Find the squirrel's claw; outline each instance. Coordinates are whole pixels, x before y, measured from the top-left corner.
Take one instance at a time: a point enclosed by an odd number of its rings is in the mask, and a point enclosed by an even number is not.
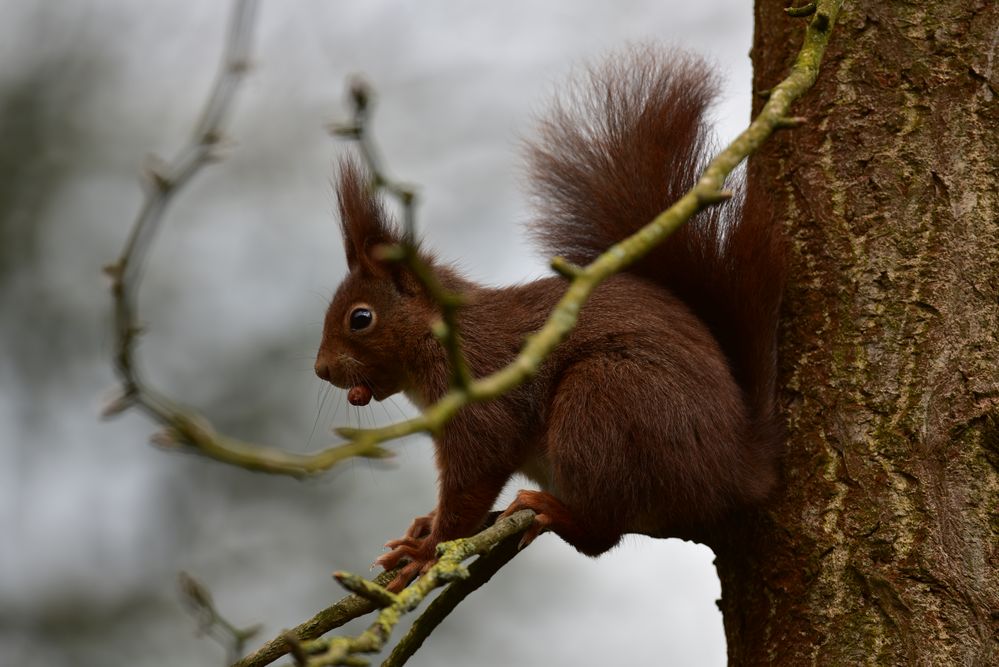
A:
[[[393,548],[380,556],[374,561],[374,565],[380,566],[386,569],[392,569],[397,566],[404,560],[414,561],[418,559],[421,551],[420,546],[402,545]]]
[[[397,549],[401,547],[417,548],[421,543],[423,538],[421,538],[410,536],[404,536],[406,537],[390,540],[384,544],[384,547],[391,549]]]
[[[372,565],[381,567],[388,571],[402,565],[402,569],[386,588],[394,592],[398,592],[417,576],[426,572],[437,561],[436,554],[436,541],[431,541],[428,536],[420,537],[407,536],[390,541],[385,544],[390,550],[377,558]]]

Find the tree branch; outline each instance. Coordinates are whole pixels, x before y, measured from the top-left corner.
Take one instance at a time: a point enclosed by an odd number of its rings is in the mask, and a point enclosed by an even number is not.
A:
[[[474,561],[468,568],[469,576],[465,579],[453,582],[437,597],[417,619],[404,637],[400,639],[388,658],[382,663],[382,667],[400,667],[421,647],[423,643],[436,628],[457,606],[467,596],[482,586],[508,562],[520,552],[519,540],[507,538]]]
[[[474,536],[441,543],[437,548],[439,559],[430,569],[399,594],[393,594],[386,590],[371,594],[371,598],[378,598],[384,606],[373,623],[366,631],[355,637],[339,637],[317,640],[303,644],[304,651],[312,655],[306,663],[305,667],[320,667],[363,664],[356,656],[362,653],[375,653],[383,648],[402,615],[414,609],[434,590],[451,582],[470,578],[470,572],[461,563],[475,555],[485,554],[502,541],[514,539],[534,522],[534,512],[523,510],[501,520]],[[415,650],[423,639],[418,631],[410,652]],[[461,595],[452,601],[451,608],[465,595]],[[431,627],[439,623],[439,619]]]
[[[262,667],[269,664],[292,651],[288,638],[293,637],[298,643],[318,638],[352,620],[376,610],[377,606],[368,600],[357,595],[351,594],[317,613],[311,618],[292,629],[282,633],[249,655],[233,663],[232,667]],[[398,574],[399,568],[382,572],[372,580],[376,585],[385,586]]]

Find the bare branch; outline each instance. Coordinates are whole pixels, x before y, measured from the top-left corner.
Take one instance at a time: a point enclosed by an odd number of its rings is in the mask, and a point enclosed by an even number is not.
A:
[[[437,548],[439,559],[428,571],[396,596],[386,590],[376,594],[380,601],[393,601],[380,611],[376,619],[366,631],[355,637],[337,637],[330,639],[317,640],[304,644],[303,648],[312,655],[305,665],[309,667],[361,664],[358,660],[358,654],[378,652],[383,648],[402,615],[414,609],[434,590],[453,581],[467,579],[472,575],[461,563],[473,556],[486,553],[502,542],[514,538],[529,527],[534,521],[534,512],[525,509],[501,520],[474,536],[442,543]],[[425,635],[419,632],[414,637],[413,652]],[[473,589],[469,589],[450,603],[451,608]]]
[[[374,103],[374,94],[370,86],[361,77],[354,77],[349,83],[349,95],[352,105],[353,116],[351,122],[346,124],[331,123],[328,128],[333,135],[356,142],[362,157],[372,179],[371,187],[376,190],[385,190],[398,200],[404,211],[404,230],[407,242],[413,244],[415,237],[414,213],[418,197],[414,188],[389,177],[380,154],[368,129],[370,118]]]
[[[337,577],[352,590],[362,589],[363,596],[353,594],[317,614],[310,620],[272,640],[252,654],[235,663],[231,667],[263,667],[291,652],[297,646],[303,653],[313,655],[306,664],[312,667],[323,665],[346,664],[359,652],[375,652],[383,647],[400,616],[414,609],[435,588],[451,583],[417,620],[389,658],[395,666],[403,663],[422,643],[426,637],[465,597],[484,583],[519,552],[517,536],[533,523],[534,513],[526,509],[497,522],[474,536],[438,545],[440,559],[430,570],[397,595],[384,588],[398,573],[398,569],[383,572],[370,582],[351,575]],[[366,632],[355,638],[340,637],[328,640],[311,641],[331,630],[379,608],[383,610]],[[466,569],[461,562],[478,554],[482,555]],[[288,637],[294,637],[297,643],[288,641]]]
[[[166,428],[152,439],[160,446],[190,450],[218,460],[254,470],[298,476],[326,470],[346,458],[361,456],[380,458],[390,456],[388,451],[376,446],[348,444],[329,448],[314,456],[292,454],[255,445],[217,434],[204,417],[161,394],[143,380],[137,367],[135,348],[142,330],[137,311],[137,293],[144,261],[170,201],[201,169],[219,158],[218,151],[223,135],[223,126],[238,88],[248,70],[253,29],[258,5],[258,0],[235,0],[219,71],[204,108],[187,144],[171,163],[152,157],[146,167],[146,195],[119,260],[104,269],[110,279],[114,305],[115,369],[123,387],[101,413],[107,418],[132,407],[138,407]]]
[[[252,653],[233,663],[232,667],[263,667],[292,652],[295,642],[300,647],[302,642],[318,638],[354,619],[375,611],[378,607],[369,600],[356,595],[351,594],[317,613],[311,618],[292,629],[282,633]],[[398,574],[399,568],[380,573],[371,581],[375,584],[385,586]],[[289,642],[289,638],[294,638],[294,642]]]

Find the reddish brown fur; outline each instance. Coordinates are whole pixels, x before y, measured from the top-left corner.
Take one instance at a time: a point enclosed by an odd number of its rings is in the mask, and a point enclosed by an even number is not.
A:
[[[614,546],[626,532],[662,537],[694,534],[736,507],[761,500],[772,487],[781,439],[774,408],[775,336],[783,273],[783,251],[778,231],[760,201],[705,211],[631,269],[601,285],[582,309],[578,326],[531,381],[497,400],[465,407],[435,440],[440,489],[437,511],[421,519],[377,561],[387,567],[410,561],[392,587],[399,588],[433,561],[436,543],[470,534],[480,527],[502,487],[518,470],[534,478],[544,491],[521,493],[507,511],[528,507],[538,512],[538,529],[549,528],[583,552],[594,556]],[[708,144],[702,118],[715,87],[704,63],[683,55],[643,50],[630,53],[591,73],[589,83],[542,124],[542,141],[531,148],[532,179],[543,216],[533,228],[547,250],[581,264],[652,219],[694,183]],[[412,275],[378,259],[375,246],[400,240],[352,162],[342,165],[339,197],[349,273],[329,307],[316,373],[343,388],[365,383],[379,400],[401,390],[421,406],[434,402],[448,390],[447,356],[429,330],[438,310]],[[566,285],[556,277],[499,289],[478,286],[428,258],[443,283],[469,299],[460,316],[465,351],[473,376],[485,376],[511,362],[528,334],[539,329]],[[346,322],[358,302],[376,311],[372,327],[351,333]]]

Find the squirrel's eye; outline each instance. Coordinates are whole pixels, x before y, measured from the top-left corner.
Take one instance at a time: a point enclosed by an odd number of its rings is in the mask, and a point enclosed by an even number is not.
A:
[[[351,331],[358,331],[367,328],[374,321],[374,313],[368,308],[364,307],[354,308],[350,315],[349,326]]]

